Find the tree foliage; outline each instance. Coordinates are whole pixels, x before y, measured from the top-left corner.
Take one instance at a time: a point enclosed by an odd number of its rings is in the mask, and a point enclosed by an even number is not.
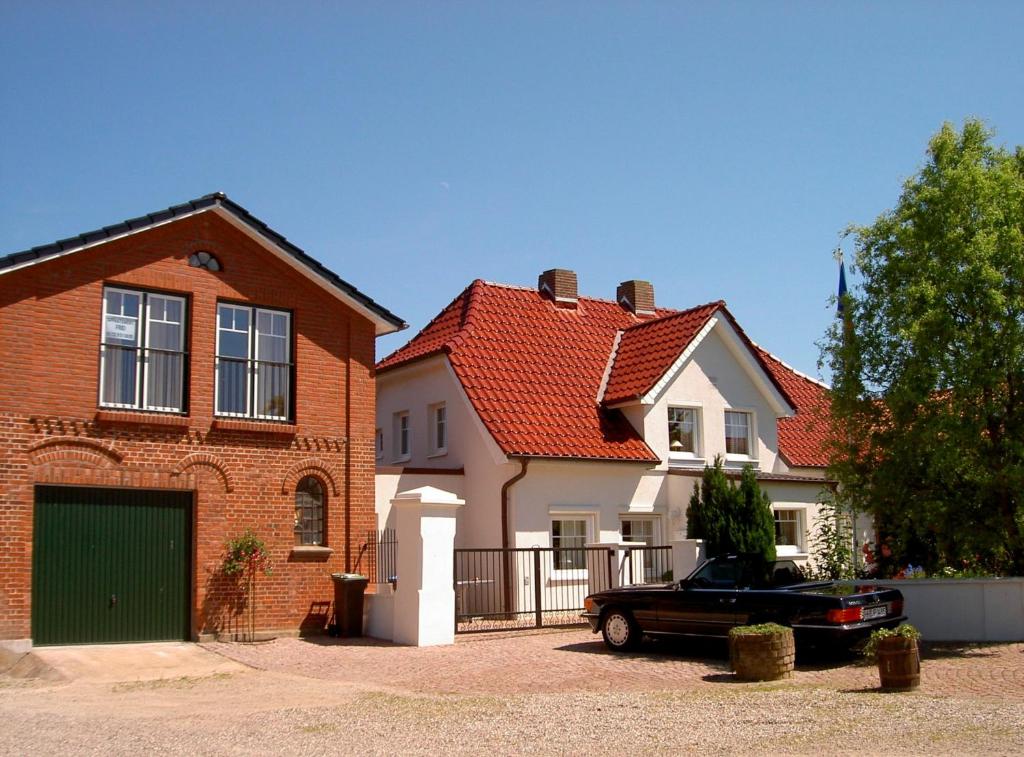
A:
[[[1009,151],[992,143],[992,132],[980,121],[968,120],[960,131],[947,123],[930,141],[924,166],[906,182],[895,208],[880,215],[873,224],[848,228],[855,241],[855,268],[863,283],[844,297],[844,317],[832,327],[823,346],[823,360],[832,367],[833,472],[858,511],[872,512],[881,531],[893,537],[899,558],[931,569],[977,563],[990,569],[1024,571],[1021,494],[1024,489],[1024,150]]]
[[[700,485],[693,490],[687,513],[687,533],[690,538],[704,539],[707,557],[726,554],[760,554],[767,561],[775,560],[774,520],[769,499],[757,484],[755,473],[750,466],[744,466],[739,486],[731,484],[725,473],[722,460],[719,455],[712,466],[705,466]]]

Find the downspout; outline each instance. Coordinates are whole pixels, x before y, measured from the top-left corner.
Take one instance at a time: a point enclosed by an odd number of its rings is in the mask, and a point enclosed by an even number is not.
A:
[[[508,551],[510,544],[509,511],[509,492],[512,486],[526,476],[530,458],[519,458],[521,466],[520,471],[504,482],[501,488],[501,511],[502,545],[504,557],[503,603],[505,611],[510,613],[513,605],[512,600],[512,553]]]
[[[511,487],[526,475],[529,462],[529,458],[520,458],[521,470],[505,482],[502,486],[501,490],[502,548],[508,550],[510,539],[508,500],[508,494]]]

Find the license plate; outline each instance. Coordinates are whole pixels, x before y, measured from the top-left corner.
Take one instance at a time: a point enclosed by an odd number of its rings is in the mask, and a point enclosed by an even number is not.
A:
[[[879,606],[864,608],[862,612],[862,619],[867,620],[882,618],[887,615],[887,607],[883,605]]]

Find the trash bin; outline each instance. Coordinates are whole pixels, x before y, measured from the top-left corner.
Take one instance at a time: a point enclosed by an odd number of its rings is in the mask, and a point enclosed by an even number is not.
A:
[[[364,592],[368,584],[368,578],[359,574],[347,573],[334,573],[332,577],[334,584],[335,620],[334,629],[334,635],[349,637],[361,637],[363,630],[363,614]]]

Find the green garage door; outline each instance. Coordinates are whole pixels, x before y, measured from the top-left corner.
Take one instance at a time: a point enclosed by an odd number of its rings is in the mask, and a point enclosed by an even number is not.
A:
[[[37,486],[35,500],[32,593],[32,637],[36,645],[182,640],[189,638],[189,596],[192,494],[188,492]]]

